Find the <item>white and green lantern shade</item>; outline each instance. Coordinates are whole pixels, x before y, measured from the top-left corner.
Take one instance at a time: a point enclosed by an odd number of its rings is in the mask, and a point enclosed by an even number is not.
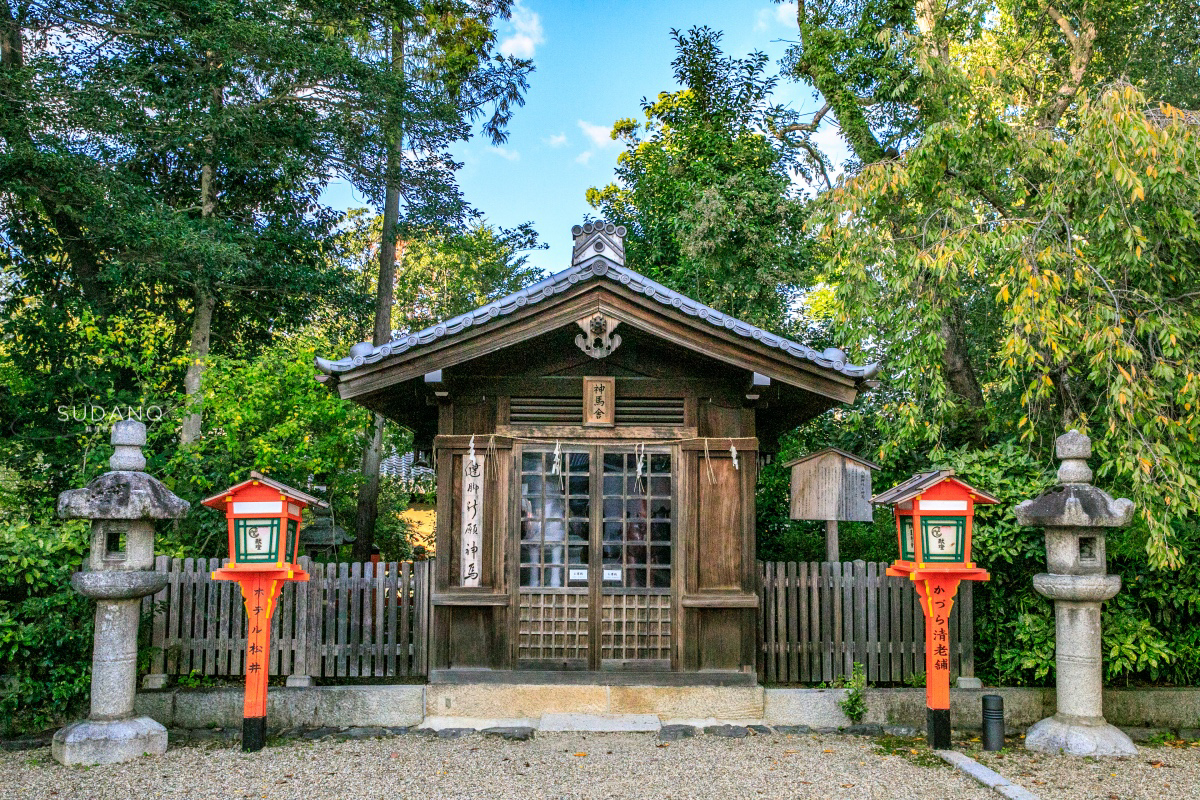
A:
[[[239,563],[275,563],[280,561],[280,518],[276,516],[259,518],[234,518],[234,538],[236,549],[235,560]]]

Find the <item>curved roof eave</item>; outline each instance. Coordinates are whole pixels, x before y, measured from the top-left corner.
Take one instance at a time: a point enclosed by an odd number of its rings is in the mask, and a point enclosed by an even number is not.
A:
[[[847,363],[845,352],[835,347],[818,351],[725,314],[674,291],[626,267],[616,265],[600,254],[577,265],[550,276],[530,286],[465,313],[418,331],[396,335],[388,342],[378,347],[366,342],[355,345],[348,356],[334,360],[316,357],[315,368],[328,375],[338,375],[458,334],[470,327],[488,324],[525,306],[536,304],[586,281],[609,280],[683,313],[784,352],[793,357],[858,380],[870,379],[879,373],[879,361],[860,366]]]

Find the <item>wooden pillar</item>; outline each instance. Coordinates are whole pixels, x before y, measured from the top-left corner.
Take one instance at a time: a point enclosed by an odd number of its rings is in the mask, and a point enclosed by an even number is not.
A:
[[[838,535],[838,520],[826,520],[826,560],[830,562],[836,562],[840,560]]]

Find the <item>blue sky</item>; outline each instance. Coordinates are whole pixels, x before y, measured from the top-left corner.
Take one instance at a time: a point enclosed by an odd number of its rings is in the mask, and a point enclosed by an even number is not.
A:
[[[511,226],[530,220],[549,249],[532,253],[531,263],[552,273],[569,266],[571,230],[591,210],[584,199],[587,188],[611,183],[619,147],[608,137],[614,120],[624,117],[642,118],[640,100],[677,87],[669,64],[675,56],[669,30],[705,24],[724,33],[723,48],[728,55],[741,56],[758,49],[772,58],[772,71],[795,33],[795,5],[776,5],[767,0],[657,0],[596,2],[583,0],[524,0],[516,5],[512,19],[499,27],[501,50],[535,61],[525,106],[517,111],[510,126],[510,140],[502,147],[493,147],[477,137],[454,151],[463,166],[458,176],[466,197],[493,224]],[[802,111],[818,108],[810,88],[782,81],[776,98]],[[339,181],[325,190],[324,201],[337,208],[365,207],[369,204],[348,185]],[[818,141],[832,144],[837,135],[831,128]]]

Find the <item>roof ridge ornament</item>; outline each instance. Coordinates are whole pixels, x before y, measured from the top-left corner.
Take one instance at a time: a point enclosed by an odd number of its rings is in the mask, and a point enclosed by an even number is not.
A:
[[[575,337],[575,343],[580,350],[593,358],[598,359],[606,357],[621,344],[622,337],[614,332],[620,322],[601,313],[598,313],[575,322],[583,332]]]
[[[597,256],[602,256],[617,266],[625,266],[625,251],[624,238],[627,232],[627,228],[602,221],[595,221],[572,227],[572,233],[574,241],[571,266],[576,267]]]

